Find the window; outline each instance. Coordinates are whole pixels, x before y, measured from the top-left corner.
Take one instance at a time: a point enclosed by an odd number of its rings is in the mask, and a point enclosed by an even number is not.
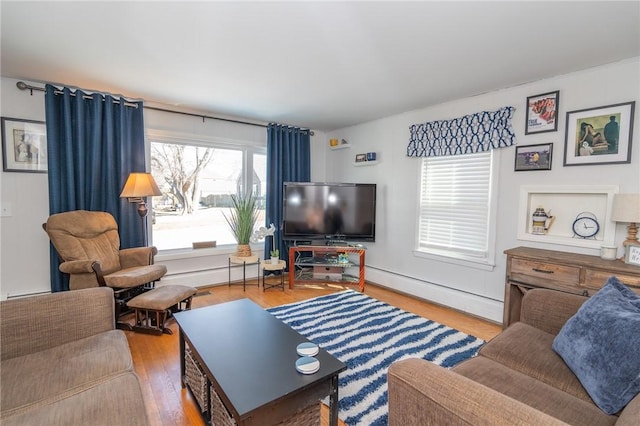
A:
[[[427,157],[422,160],[417,251],[480,263],[493,264],[493,233],[492,212],[495,204],[492,200],[493,184],[492,172],[496,149],[485,152],[465,155],[436,157]]]
[[[250,188],[257,199],[260,210],[257,226],[264,225],[264,215],[266,188],[266,156],[264,147],[218,145],[208,141],[177,142],[172,141],[152,140],[150,146],[152,173],[163,195],[153,198],[153,211],[151,215],[153,244],[160,250],[191,248],[194,241],[216,241],[217,245],[235,244],[235,240],[224,217],[229,211],[231,200],[230,196]]]

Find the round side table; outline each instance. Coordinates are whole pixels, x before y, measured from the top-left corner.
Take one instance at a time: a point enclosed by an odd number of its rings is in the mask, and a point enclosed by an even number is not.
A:
[[[263,271],[262,277],[263,285],[263,292],[268,288],[277,287],[281,287],[284,292],[284,270],[286,267],[286,261],[280,259],[277,264],[271,264],[270,260],[266,260],[261,264]],[[265,278],[265,271],[270,271],[272,272],[276,271],[280,271],[280,283],[271,285],[266,283]]]
[[[258,271],[257,269],[258,277],[255,279],[259,288],[260,261],[259,256],[255,255],[247,257],[244,257],[232,255],[229,257],[228,270],[228,285],[231,286],[231,270],[232,266],[242,266],[243,272],[243,291],[247,290],[246,289],[246,265],[251,264],[257,264]]]

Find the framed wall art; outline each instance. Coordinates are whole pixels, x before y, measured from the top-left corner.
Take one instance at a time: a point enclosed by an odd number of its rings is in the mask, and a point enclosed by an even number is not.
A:
[[[629,163],[631,159],[632,138],[635,102],[623,103],[567,112],[564,154],[564,166],[599,164],[610,164]]]
[[[47,149],[46,130],[45,123],[41,121],[36,121],[2,117],[1,120],[2,142],[3,162],[3,171],[10,172],[25,172],[46,173],[48,169],[47,164]]]
[[[559,90],[553,92],[527,97],[527,102],[525,128],[525,135],[540,133],[557,131],[557,119],[559,104]]]
[[[515,163],[514,170],[517,171],[542,170],[551,170],[553,147],[553,143],[544,144],[521,146],[516,146]]]

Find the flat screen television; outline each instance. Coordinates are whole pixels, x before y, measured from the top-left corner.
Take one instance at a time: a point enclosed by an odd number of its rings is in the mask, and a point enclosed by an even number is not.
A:
[[[294,240],[312,240],[367,241],[371,242],[375,241],[376,194],[376,184],[332,183],[296,182],[284,182],[283,228],[283,239]]]

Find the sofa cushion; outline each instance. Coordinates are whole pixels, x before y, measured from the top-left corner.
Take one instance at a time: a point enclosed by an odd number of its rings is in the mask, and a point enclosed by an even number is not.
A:
[[[557,351],[581,382],[594,401],[605,413],[613,414],[623,409],[630,400],[640,392],[640,320],[640,297],[615,278],[611,277],[602,289],[584,303],[575,315],[569,319],[553,342],[553,349]]]
[[[116,374],[133,370],[133,365],[126,337],[121,330],[112,330],[39,352],[3,361],[0,375],[3,391],[1,395],[2,418],[48,403],[50,399],[55,399],[66,394],[72,394]]]
[[[149,424],[139,382],[135,374],[131,372],[126,372],[102,381],[90,384],[87,388],[80,392],[61,395],[33,409],[2,419],[2,426],[45,425],[51,426],[56,425],[122,425],[133,426]]]
[[[611,425],[616,423],[618,417],[606,415],[592,403],[573,396],[556,388],[485,357],[480,356],[464,362],[455,367],[453,371],[499,392],[569,424],[585,426],[590,425]]]
[[[489,342],[479,351],[479,355],[493,360],[510,368],[591,403],[591,399],[576,376],[567,366],[559,355],[555,353],[552,347],[553,340],[555,336],[539,329],[521,322],[513,324]]]

